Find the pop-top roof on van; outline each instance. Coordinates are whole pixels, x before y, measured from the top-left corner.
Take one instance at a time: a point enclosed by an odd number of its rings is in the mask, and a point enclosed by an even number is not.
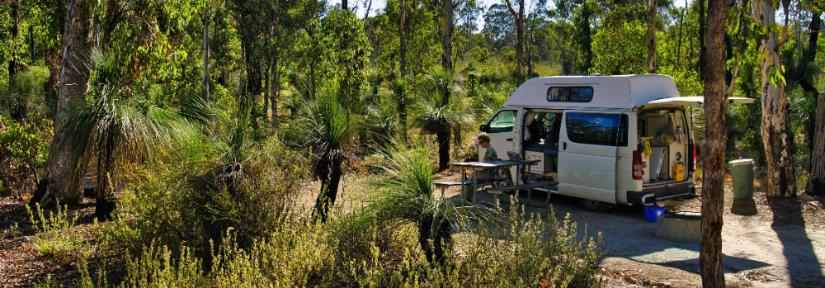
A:
[[[507,100],[504,104],[505,107],[521,107],[554,109],[587,108],[634,108],[659,99],[679,97],[679,93],[672,78],[666,75],[650,74],[643,75],[589,76],[560,76],[532,78],[523,83]]]

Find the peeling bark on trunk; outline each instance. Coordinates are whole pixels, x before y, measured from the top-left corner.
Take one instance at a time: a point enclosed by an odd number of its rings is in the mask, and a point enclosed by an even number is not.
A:
[[[765,191],[768,197],[789,197],[796,195],[795,179],[792,152],[792,145],[788,122],[789,104],[782,81],[770,81],[771,74],[778,74],[781,63],[779,52],[778,36],[776,32],[769,32],[767,38],[762,40],[762,48],[764,55],[761,69],[762,117],[762,124],[760,129],[767,167]],[[775,10],[767,0],[754,1],[754,10],[762,25],[769,27],[775,24]]]
[[[724,275],[722,263],[722,242],[721,235],[723,223],[725,159],[727,136],[726,116],[727,102],[727,96],[724,91],[725,59],[724,41],[727,4],[723,1],[711,1],[709,7],[706,44],[709,49],[705,55],[704,79],[705,95],[704,107],[706,119],[706,145],[704,149],[702,201],[702,237],[700,245],[700,263],[703,287],[724,287]]]
[[[47,203],[54,198],[65,204],[77,203],[82,197],[81,185],[83,172],[82,165],[73,154],[73,143],[69,141],[65,131],[71,109],[83,100],[88,86],[89,74],[89,61],[94,41],[93,36],[93,22],[90,11],[90,4],[85,0],[73,0],[69,4],[65,20],[65,33],[63,37],[63,53],[60,68],[57,108],[54,118],[55,122],[55,135],[51,144],[49,156],[47,163],[48,170],[47,183],[45,191],[38,191],[32,201],[45,200]]]

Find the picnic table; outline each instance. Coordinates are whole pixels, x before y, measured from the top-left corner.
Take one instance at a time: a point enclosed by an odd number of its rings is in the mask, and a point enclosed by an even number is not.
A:
[[[479,162],[479,161],[451,163],[451,166],[456,167],[462,170],[462,178],[459,183],[463,186],[468,185],[472,185],[472,192],[474,193],[478,188],[479,181],[478,176],[478,172],[487,171],[496,171],[514,166],[516,166],[520,169],[516,169],[516,182],[518,182],[521,177],[521,171],[524,166],[533,165],[540,162],[539,160],[493,160],[495,161]],[[468,170],[472,171],[472,180],[469,179],[467,173]],[[472,196],[470,196],[468,200],[472,200]]]

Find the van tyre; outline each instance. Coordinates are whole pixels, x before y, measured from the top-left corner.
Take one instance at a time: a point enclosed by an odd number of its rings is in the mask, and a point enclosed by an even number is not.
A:
[[[603,202],[594,200],[586,199],[581,199],[581,205],[586,209],[590,211],[597,212],[602,212],[608,209],[608,203]]]

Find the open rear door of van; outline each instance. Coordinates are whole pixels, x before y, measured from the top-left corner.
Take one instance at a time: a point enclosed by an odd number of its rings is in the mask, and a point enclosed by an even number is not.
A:
[[[559,187],[559,194],[610,203],[616,203],[616,169],[618,145],[627,145],[627,116],[619,112],[581,111],[568,110],[564,112],[564,118],[559,139],[559,163],[558,167]]]
[[[660,108],[666,108],[686,106],[702,106],[704,101],[704,96],[685,96],[679,97],[663,98],[651,101],[637,106],[637,108],[653,109]],[[729,97],[728,99],[729,103],[736,104],[748,104],[753,103],[755,99],[743,97]]]

